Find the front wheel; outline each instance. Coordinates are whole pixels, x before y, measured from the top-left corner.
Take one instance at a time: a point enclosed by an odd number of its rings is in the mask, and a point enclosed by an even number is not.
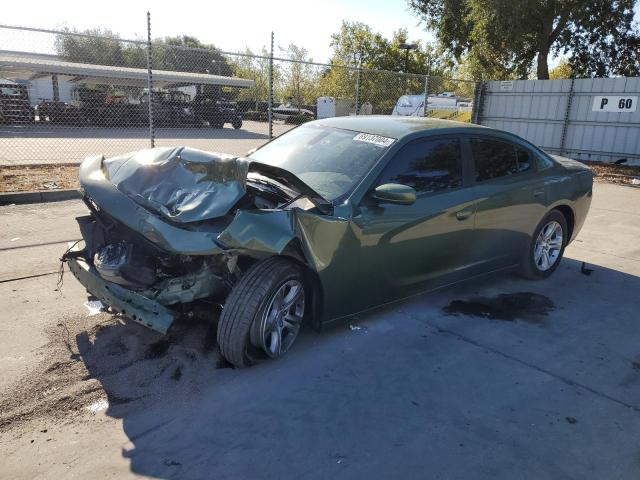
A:
[[[242,126],[242,119],[240,118],[235,118],[232,122],[232,127],[235,129],[240,129]]]
[[[277,358],[288,351],[296,339],[304,317],[306,294],[303,273],[295,263],[280,257],[271,257],[252,266],[234,286],[225,303],[218,325],[218,342],[222,356],[236,367],[245,367],[267,358]]]
[[[532,237],[528,251],[522,262],[522,274],[526,277],[535,279],[549,277],[559,265],[568,241],[568,231],[567,222],[563,214],[556,210],[553,210],[543,218],[537,227]]]

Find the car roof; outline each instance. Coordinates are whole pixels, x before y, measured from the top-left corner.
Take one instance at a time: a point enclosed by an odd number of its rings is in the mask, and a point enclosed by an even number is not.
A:
[[[416,133],[425,132],[442,134],[447,133],[461,133],[475,131],[488,128],[479,125],[440,119],[407,116],[359,115],[328,118],[314,121],[313,124],[350,130],[399,139]]]

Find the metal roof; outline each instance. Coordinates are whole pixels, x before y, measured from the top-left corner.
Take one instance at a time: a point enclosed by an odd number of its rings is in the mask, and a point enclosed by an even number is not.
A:
[[[0,51],[0,76],[9,79],[33,79],[54,74],[69,77],[72,82],[79,82],[147,87],[147,69],[78,63],[60,60],[55,57]],[[154,86],[163,87],[172,87],[192,85],[214,85],[247,88],[255,86],[253,80],[200,73],[159,70],[153,69],[153,76]]]
[[[346,116],[327,118],[311,122],[315,124],[322,125],[378,135],[399,139],[408,135],[429,130],[438,133],[459,133],[463,131],[474,131],[479,128],[486,128],[475,124],[432,118],[405,116],[373,115],[361,115],[357,116]]]

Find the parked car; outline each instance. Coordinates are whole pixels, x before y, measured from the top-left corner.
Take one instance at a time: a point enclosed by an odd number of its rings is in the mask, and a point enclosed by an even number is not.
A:
[[[498,271],[517,269],[528,278],[546,278],[558,267],[566,245],[576,237],[587,215],[592,195],[592,172],[587,166],[565,158],[551,156],[521,138],[502,131],[457,122],[411,117],[368,116],[331,118],[307,123],[273,140],[243,158],[185,148],[158,148],[107,159],[99,155],[85,159],[80,168],[80,183],[90,215],[78,218],[84,242],[63,255],[71,271],[90,293],[121,314],[165,334],[178,318],[188,318],[200,304],[214,320],[214,303],[224,304],[217,327],[219,348],[226,359],[238,368],[281,355],[291,348],[304,320],[316,327],[424,291]]]
[[[209,97],[196,95],[192,104],[194,114],[202,121],[206,122],[210,127],[218,129],[223,128],[225,123],[230,123],[234,129],[241,129],[243,122],[242,116],[235,105],[231,102],[227,102],[220,100],[215,100]]]
[[[35,110],[39,122],[46,122],[63,125],[72,126],[81,126],[87,124],[81,108],[68,102],[44,100],[35,106]]]
[[[0,84],[0,123],[33,123],[35,119],[35,113],[33,108],[30,103],[27,86],[6,80],[3,80]]]
[[[305,108],[299,107],[290,103],[285,103],[277,106],[272,109],[274,118],[279,119],[286,120],[289,116],[303,117],[307,117],[313,119],[315,115],[313,111]]]

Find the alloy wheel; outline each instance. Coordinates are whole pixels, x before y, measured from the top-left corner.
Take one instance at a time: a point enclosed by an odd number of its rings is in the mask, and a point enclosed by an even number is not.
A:
[[[288,280],[277,289],[269,301],[260,322],[260,346],[269,357],[275,358],[285,353],[291,346],[298,335],[304,314],[305,306],[305,299],[304,288],[301,282],[297,280]]]
[[[560,257],[563,244],[563,230],[561,225],[556,221],[551,221],[544,226],[540,231],[536,240],[535,247],[533,252],[534,260],[537,269],[541,271],[546,271],[553,267]]]

